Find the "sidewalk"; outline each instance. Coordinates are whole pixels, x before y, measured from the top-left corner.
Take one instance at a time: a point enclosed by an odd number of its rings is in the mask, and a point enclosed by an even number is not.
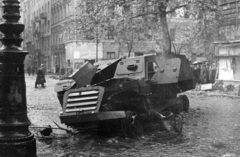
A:
[[[208,91],[198,90],[195,89],[190,91],[185,92],[185,94],[195,96],[208,96],[212,97],[210,96],[222,97],[226,97],[240,99],[240,95],[239,97],[236,91],[231,91],[215,90],[206,90]]]

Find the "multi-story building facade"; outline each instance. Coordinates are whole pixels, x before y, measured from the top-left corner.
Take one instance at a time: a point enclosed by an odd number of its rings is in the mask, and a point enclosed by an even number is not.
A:
[[[240,39],[240,28],[239,30],[240,18],[239,14],[240,8],[240,0],[219,0],[219,5],[221,13],[221,15],[223,19],[223,27],[224,27],[226,32],[226,36],[227,40],[231,40]]]
[[[23,46],[29,53],[29,54],[26,59],[26,63],[25,64],[37,67],[41,66],[39,65],[41,64],[45,64],[45,66],[48,71],[51,69],[52,65],[52,61],[50,48],[51,24],[51,19],[50,21],[51,13],[51,7],[50,0],[22,0],[23,17],[23,22],[25,25],[25,30],[23,34],[24,40]]]
[[[59,65],[60,69],[65,69],[70,66],[76,69],[84,63],[85,61],[90,60],[90,61],[116,59],[120,57],[128,55],[128,50],[125,44],[118,41],[113,34],[109,33],[108,29],[104,31],[100,26],[96,26],[94,31],[89,33],[81,34],[80,28],[78,24],[78,13],[77,9],[82,9],[78,7],[81,0],[23,0],[23,21],[25,25],[24,38],[24,48],[28,50],[29,54],[26,60],[27,65],[36,66],[36,67],[43,63],[48,71],[55,72],[55,65]],[[131,56],[135,56],[142,55],[146,53],[158,52],[161,51],[154,40],[154,32],[151,32],[151,38],[139,41],[138,39],[134,39],[131,54]],[[174,36],[174,34],[178,35],[178,29],[174,27],[179,25],[170,25],[171,34]],[[175,22],[180,23],[179,20],[168,20],[171,24]],[[185,20],[180,20],[183,24]],[[189,23],[189,19],[185,23]]]
[[[217,59],[218,69],[218,75],[217,79],[222,80],[227,84],[230,83],[240,83],[240,26],[240,18],[239,14],[240,10],[240,0],[219,0],[219,5],[223,22],[222,29],[225,30],[226,37],[226,41],[216,41],[214,42],[215,46],[215,51]]]
[[[76,9],[78,0],[54,0],[52,1],[51,2],[51,16],[52,20],[51,31],[51,53],[52,51],[54,65],[57,65],[62,69],[72,65],[72,64],[68,58],[66,58],[69,52],[67,52],[66,48],[68,44],[72,42],[76,42],[76,13],[75,7]]]

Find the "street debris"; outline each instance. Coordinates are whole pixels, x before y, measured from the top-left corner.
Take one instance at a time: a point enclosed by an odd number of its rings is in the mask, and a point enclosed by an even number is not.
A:
[[[223,90],[223,84],[224,86],[223,81],[224,80],[219,80],[221,81],[215,81],[215,83],[213,85],[213,90]]]
[[[235,87],[234,85],[230,84],[226,86],[226,91],[234,91]]]
[[[198,84],[194,90],[191,90],[184,93],[197,96],[211,96],[222,97],[226,97],[240,99],[240,85],[235,85],[230,83],[230,84],[225,85],[223,82],[223,80],[218,80],[213,84]]]
[[[106,142],[111,144],[116,143],[118,143],[118,140],[114,139],[116,138],[112,138],[106,141]]]
[[[201,86],[201,90],[205,91],[206,90],[212,90],[212,84],[210,83],[208,84],[202,84]]]
[[[43,129],[39,129],[39,133],[40,132],[42,136],[51,136],[49,135],[53,132],[52,131],[51,125],[47,125],[49,126]]]

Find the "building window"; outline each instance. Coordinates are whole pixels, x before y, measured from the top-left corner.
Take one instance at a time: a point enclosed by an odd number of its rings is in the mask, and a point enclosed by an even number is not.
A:
[[[107,34],[107,38],[110,40],[113,40],[114,38],[114,27],[109,27],[108,30]]]
[[[50,21],[48,19],[47,28],[47,32],[50,32]]]
[[[107,52],[107,59],[115,59],[115,52]]]

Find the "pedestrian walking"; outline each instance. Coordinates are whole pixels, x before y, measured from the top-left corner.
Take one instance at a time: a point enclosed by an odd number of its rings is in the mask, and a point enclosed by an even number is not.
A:
[[[34,76],[36,69],[33,65],[31,68],[31,72],[33,76]]]
[[[30,76],[31,72],[31,67],[29,65],[27,68],[28,75]]]
[[[44,83],[46,83],[45,75],[44,66],[42,63],[41,65],[37,72],[37,76],[35,84],[35,88],[37,88],[39,84],[43,87],[45,87]]]

